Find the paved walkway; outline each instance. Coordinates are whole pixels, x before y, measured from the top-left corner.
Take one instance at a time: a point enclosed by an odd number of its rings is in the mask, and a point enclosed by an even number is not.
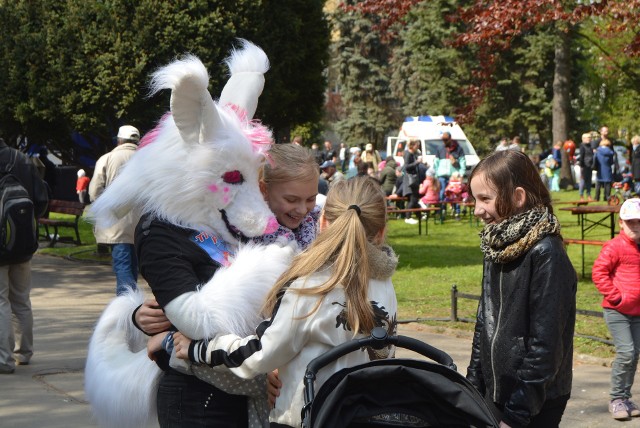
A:
[[[60,258],[36,256],[33,263],[33,284],[32,299],[35,321],[35,354],[29,366],[18,366],[14,375],[0,375],[0,428],[42,428],[95,427],[88,403],[84,400],[83,385],[83,371],[88,341],[97,318],[114,293],[115,282],[109,266],[68,261]],[[574,388],[561,427],[600,428],[616,426],[640,427],[640,418],[625,422],[613,421],[607,411],[610,368],[597,364],[585,362],[578,358],[574,366]],[[463,374],[466,370],[470,349],[470,335],[457,336],[453,333],[441,334],[443,330],[412,324],[401,326],[400,333],[426,342],[449,353]],[[407,352],[398,356],[408,356]]]

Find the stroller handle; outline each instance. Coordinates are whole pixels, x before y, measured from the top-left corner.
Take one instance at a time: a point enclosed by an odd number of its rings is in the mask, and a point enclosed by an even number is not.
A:
[[[380,327],[375,327],[372,331],[370,337],[351,340],[335,347],[326,353],[312,360],[307,366],[304,382],[305,386],[305,405],[311,402],[314,397],[314,384],[317,372],[331,362],[343,356],[360,348],[369,346],[377,349],[381,349],[388,345],[393,345],[416,352],[426,357],[455,371],[458,370],[452,358],[445,352],[423,342],[410,337],[398,335],[394,336],[389,336],[384,328]]]

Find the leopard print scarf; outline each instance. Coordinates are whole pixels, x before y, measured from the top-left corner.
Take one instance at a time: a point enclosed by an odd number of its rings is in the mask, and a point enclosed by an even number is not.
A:
[[[539,240],[548,235],[560,235],[560,225],[557,217],[549,212],[548,207],[538,206],[523,213],[512,216],[499,223],[486,225],[480,233],[481,241],[481,249],[487,259],[496,263],[506,263],[516,259],[533,247]]]

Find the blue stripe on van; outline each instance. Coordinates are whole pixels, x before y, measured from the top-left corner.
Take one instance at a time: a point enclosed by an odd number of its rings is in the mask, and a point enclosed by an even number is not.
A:
[[[425,115],[416,117],[410,116],[406,117],[404,121],[407,122],[419,121],[422,122],[433,122],[433,116]],[[455,122],[455,118],[448,116],[443,116],[446,123],[451,123]]]

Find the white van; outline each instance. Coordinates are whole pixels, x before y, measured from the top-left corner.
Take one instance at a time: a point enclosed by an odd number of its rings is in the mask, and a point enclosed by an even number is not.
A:
[[[388,137],[387,142],[387,156],[393,155],[398,165],[402,165],[403,161],[402,153],[410,139],[418,139],[421,143],[421,149],[422,161],[430,166],[434,164],[435,155],[439,147],[444,146],[441,139],[443,132],[449,132],[453,140],[457,142],[463,150],[465,155],[467,173],[479,162],[479,158],[471,144],[461,128],[453,118],[448,116],[411,116],[406,118],[401,128],[397,137]]]

